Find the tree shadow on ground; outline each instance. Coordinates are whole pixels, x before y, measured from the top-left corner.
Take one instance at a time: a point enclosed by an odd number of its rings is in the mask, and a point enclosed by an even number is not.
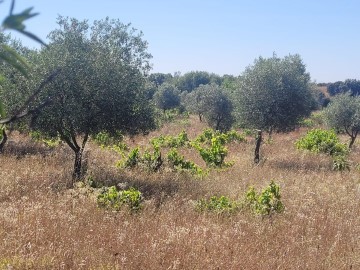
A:
[[[165,175],[153,173],[148,174],[141,172],[135,176],[133,171],[127,172],[125,171],[119,172],[103,169],[91,173],[91,178],[95,187],[110,186],[116,186],[120,190],[127,189],[131,187],[138,189],[146,200],[154,200],[156,207],[158,207],[165,201],[179,193],[181,189],[181,182],[175,180],[169,175]]]
[[[39,155],[43,157],[44,157],[52,153],[57,149],[53,147],[49,147],[41,143],[25,141],[9,141],[5,144],[4,148],[3,155],[14,156],[18,157],[16,158],[21,158],[30,155]]]
[[[275,168],[282,170],[293,171],[311,171],[315,172],[328,171],[332,169],[332,165],[330,160],[307,160],[303,161],[299,160],[270,160],[272,161],[268,161],[269,166]]]

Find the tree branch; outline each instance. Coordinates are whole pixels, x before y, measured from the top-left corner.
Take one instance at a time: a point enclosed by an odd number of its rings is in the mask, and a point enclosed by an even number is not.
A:
[[[7,124],[31,114],[40,110],[51,103],[52,101],[50,97],[45,101],[40,104],[40,105],[33,109],[29,109],[27,108],[29,105],[43,89],[48,83],[49,83],[60,73],[61,69],[57,69],[49,76],[43,81],[41,83],[37,89],[25,102],[21,108],[16,111],[14,115],[8,118],[0,120],[0,124]]]

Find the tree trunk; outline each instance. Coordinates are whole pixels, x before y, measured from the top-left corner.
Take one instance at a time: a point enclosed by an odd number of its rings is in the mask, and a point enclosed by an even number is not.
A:
[[[220,126],[221,120],[222,119],[217,119],[216,124],[215,130],[218,131]]]
[[[270,142],[272,140],[273,128],[274,127],[270,127],[269,130],[268,134],[269,132],[269,137],[268,141]]]
[[[84,149],[89,135],[85,134],[82,144],[79,146],[74,135],[70,138],[66,136],[62,133],[60,133],[61,137],[70,147],[73,150],[75,154],[74,166],[71,185],[72,187],[74,183],[74,181],[81,179],[82,175],[82,161]]]
[[[75,152],[75,158],[73,174],[73,181],[79,180],[81,177],[81,170],[82,162],[83,148],[82,148]]]
[[[256,140],[255,152],[254,163],[257,164],[258,164],[260,160],[260,148],[262,140],[262,131],[260,130],[259,129],[256,137]]]
[[[4,146],[7,140],[7,135],[4,127],[2,130],[2,139],[0,143],[0,153],[4,152],[3,151]]]
[[[351,139],[349,144],[349,148],[351,149],[356,139],[357,135],[357,132],[356,134],[351,136]]]

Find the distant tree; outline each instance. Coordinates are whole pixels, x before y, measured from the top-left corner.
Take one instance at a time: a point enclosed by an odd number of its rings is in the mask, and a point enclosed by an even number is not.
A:
[[[153,73],[149,75],[148,80],[156,85],[156,87],[158,87],[164,83],[166,82],[171,83],[173,79],[173,78],[172,74],[168,73],[167,74],[163,73]]]
[[[231,128],[233,121],[232,113],[233,107],[230,99],[226,91],[219,86],[215,84],[208,85],[201,85],[192,92],[188,94],[185,98],[184,102],[186,107],[188,111],[195,113],[199,116],[200,122],[204,117],[208,123],[213,129],[218,130],[225,131]]]
[[[46,92],[41,95],[54,97],[55,101],[32,117],[32,128],[50,137],[59,137],[75,152],[73,179],[80,179],[81,173],[82,155],[89,136],[104,130],[112,135],[119,131],[132,134],[146,131],[154,126],[154,122],[152,110],[144,90],[144,76],[149,70],[149,60],[151,55],[147,53],[147,43],[142,40],[142,34],[131,28],[129,24],[123,24],[117,20],[106,19],[99,21],[95,21],[92,27],[85,21],[79,21],[73,18],[65,18],[60,16],[57,21],[59,28],[51,32],[49,36],[50,42],[49,46],[41,51],[40,56],[39,74],[57,67],[61,67],[61,72],[53,83],[46,87]]]
[[[346,87],[348,88],[352,95],[360,95],[360,80],[352,79],[346,79],[344,83],[345,83]]]
[[[155,93],[157,92],[158,88],[154,82],[150,81],[147,79],[145,83],[145,89],[146,95],[149,100],[153,99]]]
[[[176,85],[181,92],[185,91],[190,92],[192,91],[201,85],[204,85],[213,83],[219,85],[221,85],[222,81],[221,77],[215,74],[211,74],[207,72],[203,71],[193,71],[185,74],[177,78]]]
[[[167,110],[179,107],[180,105],[181,98],[180,97],[180,92],[177,88],[177,87],[172,84],[166,83],[165,83],[160,86],[158,90],[154,95],[154,101],[157,107],[165,112]]]
[[[337,94],[344,93],[349,91],[349,89],[344,82],[340,81],[336,81],[338,82],[328,84],[327,89],[328,93],[332,96],[336,95]]]
[[[330,83],[327,85],[327,89],[328,93],[332,96],[343,93],[350,92],[352,96],[353,95],[360,95],[360,80],[352,79],[348,79],[343,82],[342,81],[338,81],[334,83]]]
[[[253,128],[264,131],[285,132],[294,129],[300,119],[309,115],[313,106],[314,102],[313,96],[311,92],[310,76],[305,67],[299,55],[290,55],[283,58],[278,58],[275,54],[270,58],[259,58],[255,60],[254,65],[247,67],[242,77],[238,90],[234,93],[235,107],[237,119],[244,127]]]
[[[349,148],[353,148],[352,147],[355,141],[360,130],[360,96],[351,96],[350,93],[346,93],[342,94],[338,94],[333,98],[325,111],[326,120],[329,126],[337,130],[344,131],[350,136]]]
[[[211,88],[210,89],[205,102],[208,106],[204,113],[204,117],[208,123],[213,129],[221,131],[228,131],[231,127],[234,121],[232,114],[233,106],[228,94],[220,87],[213,84],[207,87]]]
[[[205,111],[208,109],[207,99],[208,91],[207,87],[201,85],[193,91],[189,93],[187,92],[182,92],[182,104],[188,112],[198,115],[200,122],[202,122]]]
[[[238,85],[239,78],[236,77],[232,75],[223,75],[222,77],[222,81],[221,85],[222,87],[230,92],[234,92],[237,89]]]

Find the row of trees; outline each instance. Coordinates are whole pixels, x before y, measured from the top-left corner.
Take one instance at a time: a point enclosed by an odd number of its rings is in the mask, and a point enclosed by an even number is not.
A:
[[[32,114],[27,119],[30,128],[48,137],[60,137],[75,153],[74,172],[74,179],[81,177],[81,163],[83,150],[89,137],[103,131],[113,135],[119,132],[130,134],[143,133],[155,128],[154,104],[163,111],[178,107],[198,115],[200,120],[205,120],[216,130],[228,130],[236,122],[243,127],[269,131],[282,132],[294,129],[300,119],[307,116],[317,105],[315,99],[315,89],[299,55],[290,55],[280,59],[275,54],[270,58],[258,58],[240,77],[226,76],[219,76],[205,72],[190,72],[182,76],[178,74],[149,74],[151,56],[147,51],[147,43],[142,38],[142,33],[116,20],[104,19],[91,25],[86,21],[81,21],[71,18],[58,17],[58,28],[49,34],[50,43],[37,52],[18,48],[22,55],[33,65],[28,77],[5,65],[1,65],[1,73],[7,78],[2,84],[0,95],[8,115],[14,115],[26,106],[26,110]]]
[[[338,81],[334,83],[330,83],[327,85],[327,89],[328,93],[332,96],[343,93],[349,92],[353,95],[359,95],[360,93],[360,80],[352,79],[348,79],[343,82],[344,81]]]

